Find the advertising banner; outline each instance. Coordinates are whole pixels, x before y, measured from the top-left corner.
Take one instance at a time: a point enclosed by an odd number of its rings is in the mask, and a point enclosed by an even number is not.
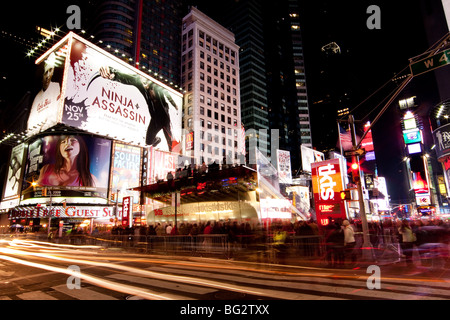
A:
[[[286,151],[277,149],[277,162],[279,178],[280,179],[280,183],[292,184],[292,183],[291,160],[289,151]]]
[[[193,150],[194,146],[194,132],[190,132],[186,134],[186,146],[185,144],[186,151],[188,151]]]
[[[128,196],[123,198],[122,207],[122,226],[129,226],[132,219],[131,217],[132,213],[132,206],[131,197]]]
[[[450,124],[446,124],[446,125],[440,127],[433,131],[432,136],[433,134],[433,139],[436,146],[435,148],[438,161],[443,161],[446,156],[450,155]]]
[[[33,100],[30,107],[30,111],[27,124],[27,136],[30,137],[51,127],[59,123],[58,114],[63,102],[61,97],[62,93],[64,66],[67,48],[67,42],[60,48],[51,53],[37,65],[37,86]]]
[[[312,181],[314,196],[314,200],[318,225],[326,225],[330,222],[330,218],[335,219],[339,218],[346,219],[346,212],[343,200],[340,199],[340,192],[344,188],[342,176],[342,172],[339,159],[328,160],[311,164],[312,170]]]
[[[27,162],[25,171],[22,195],[22,200],[50,195],[65,197],[98,197],[106,200],[110,167],[111,147],[111,141],[86,135],[51,135],[38,138],[29,144]],[[44,191],[49,189],[50,193],[46,195]],[[32,182],[36,182],[36,186],[31,186]]]
[[[176,215],[178,221],[186,221],[195,222],[216,220],[217,221],[221,220],[225,221],[229,219],[258,219],[257,209],[256,211],[257,204],[256,202],[236,201],[212,201],[210,202],[205,202],[181,204],[177,209]],[[147,215],[147,222],[150,223],[170,221],[174,221],[175,217],[175,208],[172,206],[151,210]]]
[[[305,215],[309,214],[311,209],[310,202],[310,194],[309,187],[303,186],[292,186],[286,188],[286,191],[292,199],[292,205],[296,207],[299,211]]]
[[[22,180],[24,164],[25,153],[26,149],[24,143],[16,146],[12,149],[8,169],[6,179],[4,186],[3,201],[8,200],[19,198],[20,194],[20,189],[22,184]]]
[[[302,144],[301,149],[302,167],[303,171],[307,172],[311,172],[311,164],[315,162],[318,162],[326,160],[323,153],[304,146]]]
[[[372,136],[372,132],[370,129],[364,138],[361,143],[361,148],[365,149],[366,152],[369,152],[374,151],[374,148]],[[364,128],[364,131],[367,131],[367,129],[370,125],[370,123],[367,123]]]
[[[182,94],[164,85],[160,82],[127,64],[83,39],[73,35],[69,60],[62,116],[62,123],[77,128],[96,134],[107,136],[137,145],[151,145],[161,150],[178,152],[180,150],[181,128]]]
[[[114,212],[114,208],[109,206],[68,206],[65,208],[62,206],[52,206],[40,207],[32,206],[34,207],[22,208],[18,207],[11,211],[9,215],[9,219],[30,218],[47,218],[50,216],[56,218],[79,218],[86,219],[90,218],[99,219],[107,219],[109,220],[115,218]]]
[[[407,130],[403,131],[403,136],[405,144],[409,144],[422,142],[422,140],[421,133],[419,129],[410,129],[412,130]]]
[[[155,183],[159,180],[165,180],[170,171],[174,177],[177,167],[178,155],[169,152],[165,152],[153,149],[149,154],[151,158],[149,162],[150,163],[149,170],[149,184]]]
[[[140,186],[139,185],[141,170],[141,148],[139,147],[117,143],[114,144],[113,162],[111,168],[110,191],[116,193],[119,189],[118,198],[119,203],[122,202],[122,198],[128,196],[132,196],[135,202],[138,203],[139,199],[139,192],[128,190],[131,188]]]

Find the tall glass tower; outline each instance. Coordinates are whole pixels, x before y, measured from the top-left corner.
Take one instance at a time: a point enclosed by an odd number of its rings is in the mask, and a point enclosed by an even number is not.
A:
[[[150,73],[155,77],[166,80],[174,85],[180,85],[181,43],[182,2],[178,0],[156,0],[152,1],[136,0],[124,0],[118,1],[104,0],[94,4],[92,19],[93,23],[89,32],[94,35],[97,44],[115,54],[120,58],[141,69]]]

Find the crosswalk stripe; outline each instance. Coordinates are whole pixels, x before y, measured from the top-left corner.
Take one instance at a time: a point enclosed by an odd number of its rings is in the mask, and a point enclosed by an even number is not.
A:
[[[65,285],[60,285],[58,286],[52,287],[52,289],[70,296],[79,300],[119,300],[109,295],[103,294],[83,287],[80,289],[70,289]]]
[[[23,300],[58,300],[58,299],[41,291],[30,291],[32,292],[21,293],[23,294],[19,294],[16,296]]]
[[[356,282],[352,287],[348,287],[348,280],[342,280],[341,286],[337,285],[335,279],[328,279],[328,282],[322,283],[320,281],[315,283],[305,283],[289,281],[290,277],[285,277],[284,281],[279,279],[275,280],[268,279],[266,273],[262,279],[249,278],[237,275],[228,275],[225,273],[215,274],[215,273],[192,270],[180,269],[168,265],[160,267],[150,267],[151,271],[168,272],[169,268],[174,269],[174,272],[180,273],[184,275],[194,276],[218,279],[225,281],[239,281],[258,286],[263,285],[270,287],[284,287],[296,290],[303,290],[314,291],[320,292],[327,296],[339,295],[347,295],[371,298],[394,299],[408,300],[423,299],[428,299],[437,300],[443,298],[427,295],[415,294],[418,288],[408,288],[412,294],[380,290],[372,290],[368,289],[365,281]],[[283,299],[292,299],[292,292],[287,292],[276,290],[272,290],[276,297]],[[355,285],[360,287],[355,289]],[[263,289],[258,288],[261,292]],[[316,296],[314,293],[312,296]]]
[[[165,281],[154,279],[145,278],[141,276],[135,276],[128,274],[119,274],[114,274],[107,276],[119,280],[123,280],[141,284],[143,285],[147,285],[155,287],[159,287],[167,289],[172,290],[182,291],[195,294],[207,294],[217,292],[217,290],[209,288],[178,283],[170,282],[172,281]]]

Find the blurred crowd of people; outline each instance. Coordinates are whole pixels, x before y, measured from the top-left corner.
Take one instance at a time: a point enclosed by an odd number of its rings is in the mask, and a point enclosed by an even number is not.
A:
[[[417,251],[421,261],[422,265],[429,265],[431,259],[436,257],[445,258],[449,256],[450,232],[450,220],[434,219],[423,218],[421,219],[388,219],[381,221],[376,221],[368,222],[368,227],[370,243],[375,251],[382,251],[391,246],[391,248],[399,247],[401,260],[405,262],[407,266],[412,266],[414,252]],[[357,243],[355,235],[362,235],[363,230],[361,220],[352,221],[337,219],[327,226],[325,233],[326,258],[329,266],[338,268],[344,266],[346,262],[350,263],[350,266],[354,266],[361,251],[357,249],[363,244]],[[362,237],[359,238],[362,243]]]

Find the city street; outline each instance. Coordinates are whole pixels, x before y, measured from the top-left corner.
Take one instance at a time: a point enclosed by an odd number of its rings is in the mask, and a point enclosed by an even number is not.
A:
[[[450,295],[450,275],[446,268],[435,269],[420,267],[420,262],[413,268],[404,268],[400,262],[397,267],[392,264],[380,267],[380,289],[369,289],[367,279],[373,274],[368,272],[368,265],[360,264],[357,268],[335,269],[302,266],[300,260],[294,265],[280,265],[201,257],[180,257],[137,254],[116,249],[91,246],[73,246],[17,239],[1,241],[0,267],[0,300],[204,300],[303,300],[353,300],[364,299],[423,300],[429,299],[433,300],[448,299]]]

